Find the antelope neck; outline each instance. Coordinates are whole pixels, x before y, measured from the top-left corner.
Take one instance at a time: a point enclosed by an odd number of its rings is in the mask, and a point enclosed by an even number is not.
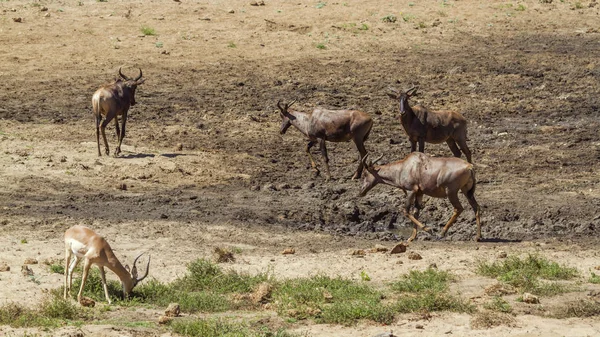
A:
[[[309,115],[303,112],[295,111],[288,112],[288,114],[294,117],[290,119],[290,123],[306,136],[309,136]]]

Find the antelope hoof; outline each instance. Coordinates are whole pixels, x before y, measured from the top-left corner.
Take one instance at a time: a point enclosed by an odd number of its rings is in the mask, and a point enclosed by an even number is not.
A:
[[[110,154],[109,153],[109,149],[107,148],[105,149],[105,153],[108,157]]]

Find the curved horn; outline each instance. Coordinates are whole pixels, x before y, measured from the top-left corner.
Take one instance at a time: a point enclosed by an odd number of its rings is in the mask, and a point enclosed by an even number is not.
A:
[[[414,86],[410,88],[411,89],[406,90],[406,94],[409,95],[411,95],[415,93],[418,88],[417,86]]]
[[[286,105],[286,108],[288,108],[292,106],[293,104],[297,102],[297,101],[295,98],[293,101]]]
[[[383,154],[380,156],[371,163],[375,164],[385,156]]]
[[[137,68],[139,69],[139,76],[133,81],[137,81],[141,79],[142,77],[142,72],[141,68]]]
[[[141,281],[145,278],[146,278],[149,272],[150,256],[149,254],[148,262],[146,267],[146,271],[144,275],[140,279],[136,278],[136,283],[142,282]],[[145,253],[140,253],[134,260],[132,270],[137,268],[136,264],[138,259]]]
[[[120,77],[121,77],[125,80],[131,80],[131,79],[124,75],[121,70],[122,67],[119,67],[119,73]]]
[[[280,99],[277,103],[277,106],[283,113],[284,109],[281,105],[280,106],[281,101]]]
[[[388,86],[388,90],[393,93],[395,94],[399,94],[400,93],[398,89],[397,91],[397,89],[390,86],[389,88]]]

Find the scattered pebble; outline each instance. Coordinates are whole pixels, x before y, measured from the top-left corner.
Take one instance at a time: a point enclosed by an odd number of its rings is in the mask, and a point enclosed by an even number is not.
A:
[[[163,325],[167,324],[173,320],[172,317],[164,316],[160,316],[158,319],[158,324]]]
[[[499,251],[498,254],[498,258],[505,258],[507,257],[507,253],[504,251]]]
[[[165,311],[165,315],[168,317],[177,317],[179,316],[181,311],[180,309],[180,305],[177,303],[170,303],[166,310]]]
[[[422,258],[423,257],[419,254],[415,252],[410,252],[408,256],[409,259],[414,260],[421,260]]]
[[[293,248],[287,248],[282,251],[283,256],[284,255],[295,254],[295,249]]]
[[[532,294],[528,293],[524,293],[522,297],[524,303],[533,304],[539,304],[539,298],[536,296]]]
[[[388,248],[382,245],[379,245],[379,244],[370,250],[374,253],[381,252],[387,252],[388,250]]]
[[[3,272],[10,271],[10,267],[6,262],[2,262],[1,264],[0,262],[0,272]]]
[[[38,260],[34,258],[26,258],[24,262],[25,266],[26,265],[38,264]]]
[[[390,252],[390,254],[397,254],[406,252],[407,248],[407,246],[403,243],[398,243]]]
[[[21,272],[23,276],[33,276],[34,274],[33,270],[28,267],[27,265],[23,265],[21,269]]]
[[[354,250],[351,255],[356,256],[365,256],[366,254],[366,252],[364,250],[360,249],[358,250]]]
[[[45,12],[43,11],[48,11],[48,8],[44,6],[43,5],[40,9],[40,11]]]
[[[17,18],[12,18],[14,22],[20,23],[22,22],[22,18],[20,17],[15,17]]]

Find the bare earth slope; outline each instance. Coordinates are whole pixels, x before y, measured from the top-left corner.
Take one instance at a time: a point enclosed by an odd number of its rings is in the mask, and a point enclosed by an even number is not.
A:
[[[106,236],[126,259],[149,246],[157,253],[152,276],[166,282],[185,272],[185,262],[208,256],[216,245],[244,246],[244,262],[232,267],[254,273],[272,267],[280,277],[298,277],[323,272],[355,278],[366,269],[376,282],[384,283],[413,268],[424,268],[432,263],[461,275],[465,296],[480,296],[487,283],[472,272],[476,258],[494,258],[497,248],[516,253],[538,252],[574,266],[585,274],[597,264],[600,225],[600,60],[600,4],[567,2],[438,1],[434,2],[369,0],[341,2],[266,1],[265,6],[251,6],[249,1],[72,1],[0,1],[0,234],[0,260],[9,263],[12,271],[0,274],[0,301],[21,300],[35,306],[45,290],[60,287],[62,280],[41,267],[33,270],[44,277],[39,285],[24,281],[19,269],[25,257],[62,258],[62,232],[72,224],[87,224]],[[381,186],[364,198],[357,198],[359,182],[350,180],[357,154],[351,143],[328,144],[333,181],[312,176],[300,133],[292,129],[282,138],[278,133],[277,101],[298,99],[298,108],[309,111],[315,106],[361,109],[373,115],[374,125],[366,149],[390,162],[405,156],[410,149],[398,119],[398,106],[385,95],[390,87],[401,89],[418,84],[421,94],[412,101],[434,109],[459,109],[469,121],[469,142],[478,177],[477,197],[483,208],[483,236],[494,243],[471,244],[475,227],[468,209],[450,231],[446,242],[427,242],[433,238],[421,232],[411,249],[421,251],[425,260],[398,265],[394,259],[379,254],[356,260],[349,256],[350,250],[372,246],[379,241],[405,239],[409,224],[398,211],[404,200],[402,192]],[[147,81],[137,90],[138,105],[131,107],[122,157],[97,157],[90,96],[98,86],[113,79],[122,64],[125,74],[135,75],[140,67]],[[452,330],[455,335],[592,335],[600,333],[600,325],[592,320],[552,320],[524,314],[517,317],[517,327],[478,331],[469,328],[469,315],[439,314],[426,324],[425,332],[415,329],[410,317],[403,317],[392,330],[436,336]],[[368,325],[352,328],[311,325],[297,327],[317,336],[369,336],[387,329]],[[446,200],[430,199],[420,218],[438,231],[451,214],[451,205]],[[426,144],[427,154],[450,156],[448,146]],[[278,253],[287,246],[297,247],[297,255],[284,258]],[[111,149],[115,148],[114,126],[107,127]],[[143,35],[141,27],[153,28],[156,35]],[[91,335],[109,332],[90,328]]]

